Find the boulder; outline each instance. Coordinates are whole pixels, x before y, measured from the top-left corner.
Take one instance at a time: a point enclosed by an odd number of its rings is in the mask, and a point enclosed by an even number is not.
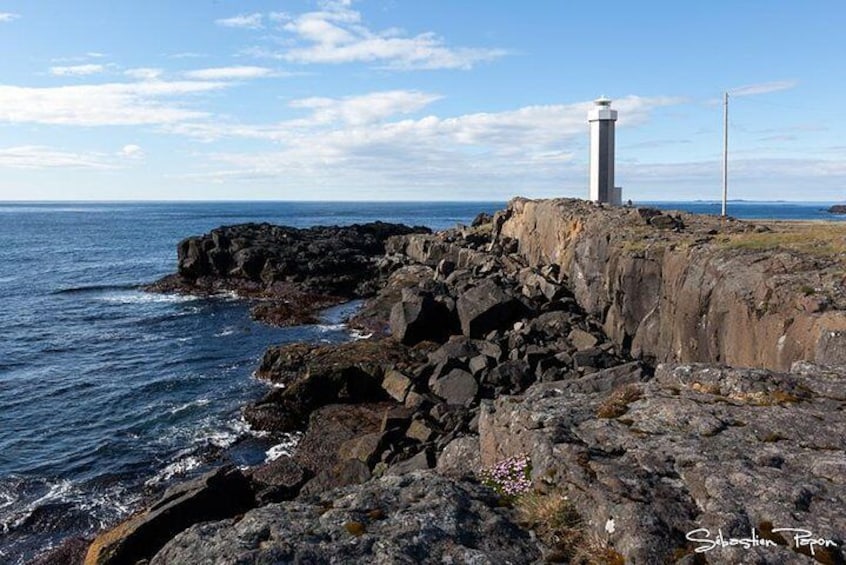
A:
[[[406,375],[399,371],[391,369],[387,372],[382,382],[382,388],[394,399],[398,402],[404,402],[407,394],[413,383]]]
[[[160,548],[177,534],[196,523],[227,518],[244,512],[254,506],[255,502],[248,479],[237,469],[231,466],[224,466],[192,481],[171,487],[160,500],[147,510],[131,518],[109,531],[99,535],[90,546],[85,559],[85,565],[97,565],[133,563],[151,558]]]
[[[312,473],[306,469],[290,456],[283,456],[259,466],[250,472],[249,476],[253,484],[253,488],[256,492],[256,498],[260,505],[295,498],[303,484],[311,477]]]
[[[577,328],[571,331],[567,336],[577,350],[581,351],[590,349],[596,346],[599,340],[592,334]]]
[[[483,337],[492,330],[508,327],[518,316],[520,312],[520,304],[514,297],[509,295],[495,282],[491,279],[483,279],[478,285],[468,290],[458,297],[456,306],[459,317],[462,333],[466,336],[477,338]]]
[[[406,288],[402,293],[402,300],[393,306],[390,316],[391,335],[398,341],[406,345],[413,345],[423,341],[444,341],[448,335],[450,325],[449,312],[443,303],[436,301],[431,294],[419,292]]]
[[[453,369],[449,373],[435,381],[432,391],[438,396],[443,399],[449,404],[459,405],[463,405],[475,399],[478,393],[478,384],[473,376],[469,373],[461,369]]]
[[[439,474],[450,477],[459,478],[473,477],[481,470],[480,447],[478,436],[466,436],[454,439],[446,446],[438,457],[436,469]]]
[[[356,440],[368,434],[379,434],[384,412],[393,405],[386,403],[377,404],[337,405],[325,406],[312,413],[309,419],[309,424],[294,454],[295,461],[316,475],[335,466],[339,462],[354,455],[348,452],[341,453],[342,447],[352,440]]]
[[[337,403],[364,403],[381,401],[390,398],[383,386],[384,375],[389,369],[407,367],[414,359],[423,360],[425,352],[412,350],[390,339],[356,341],[334,346],[286,346],[272,349],[265,354],[264,369],[260,374],[263,378],[288,383],[285,388],[272,390],[244,411],[245,418],[255,430],[288,431],[299,429],[307,422],[310,413],[320,407]]]
[[[317,475],[306,483],[302,488],[300,492],[301,496],[308,496],[330,491],[336,488],[364,483],[371,478],[371,471],[368,465],[364,462],[358,459],[344,459],[333,465],[332,467],[321,470]]]
[[[417,471],[424,471],[433,468],[435,464],[435,458],[430,448],[424,450],[409,458],[393,464],[385,473],[387,475],[402,475]]]
[[[415,419],[410,423],[405,436],[421,443],[427,443],[436,436],[435,432],[431,426],[421,419]]]

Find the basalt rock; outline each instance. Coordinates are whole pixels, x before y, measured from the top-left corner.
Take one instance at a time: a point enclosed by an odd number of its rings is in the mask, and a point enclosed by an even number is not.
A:
[[[414,345],[422,341],[430,341],[437,342],[444,341],[449,335],[450,329],[453,325],[449,310],[443,303],[435,300],[433,294],[407,289],[403,291],[401,300],[392,307],[390,318],[391,335],[398,341],[406,345]]]
[[[843,285],[843,226],[772,224],[765,227],[748,222],[682,213],[667,213],[650,209],[600,207],[581,200],[530,200],[518,198],[510,202],[508,210],[495,219],[497,237],[519,241],[519,255],[530,266],[558,265],[583,310],[601,320],[606,334],[623,351],[653,362],[714,362],[786,370],[797,359],[826,364],[846,364],[846,292]]]
[[[503,328],[515,320],[521,313],[521,305],[514,297],[509,295],[491,279],[483,279],[480,283],[459,296],[456,304],[462,332],[466,336],[477,338],[485,336],[490,331]]]
[[[223,467],[190,482],[177,485],[168,490],[157,503],[142,513],[124,522],[113,529],[98,536],[90,546],[85,559],[85,565],[112,565],[133,564],[151,557],[166,543],[177,534],[196,523],[227,518],[246,511],[255,504],[249,482],[240,471],[231,467]]]
[[[284,384],[285,388],[274,389],[245,409],[244,416],[254,429],[272,431],[292,431],[304,425],[310,413],[321,406],[337,403],[364,403],[386,400],[390,397],[381,384],[387,371],[407,367],[416,360],[424,360],[425,350],[416,350],[405,347],[391,339],[377,340],[360,340],[336,346],[324,346],[297,344],[272,348],[266,352],[257,376],[275,383]]]
[[[173,563],[215,563],[220,565],[243,563],[530,563],[540,558],[540,551],[528,533],[516,526],[489,490],[477,485],[449,481],[428,471],[386,477],[357,486],[317,494],[312,499],[269,505],[249,512],[237,523],[231,520],[205,523],[192,528],[178,536],[158,553],[150,564],[161,565]]]
[[[314,473],[297,462],[293,457],[283,456],[266,463],[252,470],[249,474],[259,505],[293,499],[298,493],[300,489]]]
[[[375,222],[348,226],[321,226],[303,229],[267,224],[245,224],[221,227],[201,236],[189,237],[178,244],[178,272],[148,287],[152,291],[207,295],[231,291],[242,297],[262,300],[252,310],[257,319],[278,325],[313,323],[316,310],[350,299],[371,296],[382,287],[391,269],[384,270],[387,264],[378,260],[385,252],[385,242],[391,237],[413,233],[429,233],[427,228]]]
[[[844,562],[843,533],[846,529],[842,509],[846,503],[846,410],[846,371],[803,365],[788,374],[705,365],[663,365],[652,378],[633,367],[610,369],[574,380],[535,384],[519,399],[504,397],[484,406],[479,423],[481,462],[487,467],[511,456],[530,455],[533,481],[539,489],[564,488],[588,528],[632,563],[658,563],[688,555],[698,546],[685,539],[686,533],[703,528],[699,535],[714,539],[720,529],[726,538],[749,538],[754,527],[759,538],[774,528],[805,528],[819,538],[835,540],[838,547],[816,548],[822,562]],[[725,563],[810,563],[797,553],[789,534],[775,547],[743,549],[735,547],[716,548],[707,555]]]

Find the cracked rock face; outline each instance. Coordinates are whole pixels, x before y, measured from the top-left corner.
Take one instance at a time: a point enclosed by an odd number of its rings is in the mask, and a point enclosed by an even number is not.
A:
[[[844,560],[843,538],[846,526],[846,370],[826,370],[803,363],[789,373],[699,365],[660,366],[652,380],[644,383],[629,378],[608,379],[593,389],[580,381],[601,378],[599,373],[576,380],[534,384],[522,397],[502,397],[484,408],[479,422],[482,463],[486,465],[523,453],[531,455],[535,484],[564,486],[591,528],[634,563],[658,563],[672,556],[691,555],[697,545],[685,540],[686,533],[701,527],[709,530],[713,539],[720,529],[725,538],[749,538],[753,527],[759,537],[773,528],[803,528],[839,544],[828,556],[834,564]],[[742,563],[807,563],[811,560],[785,545],[792,536],[768,533],[780,546],[748,549],[717,548],[708,554],[709,562]],[[614,521],[614,532],[604,531],[609,519]]]
[[[402,476],[389,476],[366,484],[326,493],[308,500],[269,505],[246,513],[240,521],[228,520],[197,525],[177,536],[155,556],[151,564],[189,563],[244,564],[251,563],[367,563],[376,564],[424,562],[489,564],[530,563],[540,558],[540,552],[527,533],[516,528],[487,489],[466,483],[453,483],[430,472],[416,472]]]

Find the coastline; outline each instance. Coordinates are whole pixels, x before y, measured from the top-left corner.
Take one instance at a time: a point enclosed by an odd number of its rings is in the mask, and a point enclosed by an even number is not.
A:
[[[605,308],[584,298],[608,283],[579,290],[578,279],[565,260],[550,261],[530,242],[535,236],[519,230],[543,224],[537,220],[515,223],[507,213],[475,226],[428,235],[404,234],[386,240],[376,294],[363,309],[371,316],[366,329],[389,329],[399,341],[395,356],[379,357],[362,345],[351,345],[342,357],[320,365],[322,352],[313,347],[302,353],[291,347],[265,354],[266,375],[286,384],[255,405],[269,409],[253,422],[277,429],[299,429],[307,422],[306,434],[326,441],[325,410],[354,410],[356,420],[370,419],[370,428],[341,430],[312,470],[290,457],[263,470],[264,479],[252,479],[253,505],[289,500],[309,481],[315,481],[306,495],[342,488],[357,494],[355,483],[374,484],[389,476],[410,474],[412,483],[439,484],[432,467],[449,477],[473,477],[480,467],[529,450],[529,445],[559,445],[540,436],[528,443],[501,418],[510,412],[508,398],[518,397],[535,403],[551,393],[578,396],[597,410],[614,396],[625,398],[615,417],[579,421],[612,424],[639,403],[648,411],[648,400],[665,394],[670,382],[661,376],[682,370],[670,368],[654,377],[657,359],[685,364],[697,358],[665,359],[616,335]],[[737,371],[695,390],[695,394],[744,399],[748,405],[798,409],[796,404],[812,404],[826,386],[821,380],[808,396],[795,381],[775,374]],[[659,543],[655,535],[638,530],[608,537],[606,547],[591,548],[631,558],[646,538],[655,544],[649,557],[668,551],[668,543],[679,543],[674,535]],[[655,239],[674,246],[673,234],[697,231],[696,222],[687,216],[636,213]],[[550,477],[560,478],[573,471],[547,455],[532,452],[534,486],[549,488]],[[204,534],[192,527],[180,540],[204,545],[211,535],[228,536],[225,524]],[[588,524],[585,535],[602,521],[587,510],[597,503],[589,497],[576,503]],[[210,488],[206,481],[184,490],[180,504],[190,504]],[[837,301],[806,310],[809,316],[841,311]],[[556,409],[541,404],[525,413],[548,418]],[[159,562],[176,559],[179,544],[169,544]],[[761,405],[755,399],[768,394],[791,399]],[[610,210],[592,211],[607,231]],[[803,380],[813,382],[815,370],[798,367]],[[740,388],[734,392],[720,389],[726,376]],[[295,422],[283,422],[294,408],[302,414]],[[547,556],[560,549],[542,545],[536,551]],[[614,495],[588,480],[600,497]],[[708,375],[708,367],[689,366],[692,373]],[[638,313],[619,307],[621,321]],[[683,438],[709,430],[678,430]],[[365,531],[385,519],[365,519]],[[598,232],[587,229],[584,241],[594,241]],[[497,342],[498,351],[484,351],[486,344]],[[763,390],[745,390],[761,382],[768,383]],[[88,553],[93,562],[114,562]],[[241,511],[240,504],[230,504],[228,512]],[[498,519],[514,520],[492,508]],[[550,240],[548,231],[537,236],[539,241]],[[602,264],[620,264],[606,255]],[[533,550],[514,541],[528,556]],[[387,539],[398,534],[387,531],[379,533]],[[567,482],[585,482],[585,478],[570,477]],[[349,388],[370,383],[357,393]],[[520,205],[511,201],[511,217]],[[379,355],[391,348],[378,344]],[[518,527],[511,534],[523,540]],[[580,205],[565,200],[564,207]],[[639,274],[633,284],[644,284]],[[654,262],[648,251],[643,259]],[[652,489],[648,482],[638,488]]]

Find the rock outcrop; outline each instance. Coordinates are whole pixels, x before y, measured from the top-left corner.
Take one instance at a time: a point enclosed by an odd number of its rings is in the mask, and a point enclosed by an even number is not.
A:
[[[829,213],[838,215],[842,215],[846,214],[846,205],[832,205],[828,210]]]
[[[602,536],[631,563],[659,563],[691,553],[698,546],[686,540],[686,533],[705,527],[714,539],[720,529],[726,538],[748,538],[753,530],[776,541],[778,546],[751,549],[723,548],[713,551],[720,563],[806,563],[811,560],[796,553],[810,548],[788,547],[789,535],[772,534],[772,528],[802,528],[835,542],[837,547],[815,548],[818,559],[825,563],[843,563],[846,556],[842,538],[846,524],[841,511],[846,505],[846,369],[832,370],[798,363],[790,373],[696,365],[661,365],[651,381],[636,373],[592,374],[580,379],[536,384],[519,397],[501,397],[483,407],[479,424],[480,456],[483,465],[491,465],[509,457],[527,455],[531,458],[533,480],[539,489],[562,488],[596,534]],[[614,531],[605,530],[610,520]]]
[[[218,228],[205,235],[187,238],[178,244],[178,272],[148,287],[152,291],[208,295],[225,292],[233,292],[243,297],[261,300],[253,309],[254,316],[262,321],[279,325],[295,325],[314,322],[314,312],[349,299],[370,296],[383,286],[391,265],[378,262],[385,252],[385,242],[390,237],[418,232],[429,233],[429,228],[374,222],[347,226],[321,226],[303,229],[267,224],[243,224]]]
[[[304,500],[270,505],[249,512],[239,521],[212,522],[196,526],[179,535],[157,554],[150,564],[195,563],[235,564],[252,563],[366,563],[379,564],[402,563],[447,563],[516,564],[529,563],[540,557],[540,552],[529,535],[514,524],[489,490],[465,483],[455,483],[424,471],[400,476],[390,476],[358,486],[322,494]]]
[[[160,500],[148,509],[97,537],[89,548],[85,560],[85,565],[110,565],[135,564],[140,560],[152,557],[166,542],[185,529],[199,522],[230,517],[243,512],[254,506],[253,493],[247,480],[238,470],[231,467],[222,467],[195,480],[175,486],[168,490]]]
[[[846,364],[846,293],[843,258],[846,226],[804,225],[781,223],[758,224],[683,213],[669,214],[647,209],[599,207],[583,200],[513,200],[506,211],[498,213],[499,238],[519,242],[519,254],[531,265],[557,265],[568,279],[579,305],[602,320],[606,333],[620,347],[638,357],[659,362],[716,362],[730,365],[787,370],[794,361],[805,360],[823,364]]]

